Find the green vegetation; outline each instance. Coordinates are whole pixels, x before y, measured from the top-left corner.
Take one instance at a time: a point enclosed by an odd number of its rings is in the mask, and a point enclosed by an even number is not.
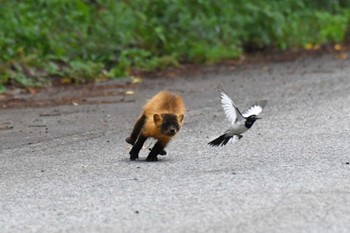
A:
[[[99,79],[112,78],[127,75],[131,69],[149,71],[188,62],[195,63],[207,63],[239,57],[245,50],[272,47],[283,49],[303,47],[308,43],[319,44],[344,41],[350,30],[350,0],[245,0],[224,0],[220,1],[208,0],[82,0],[33,0],[29,1],[9,0],[1,0],[0,8],[0,92],[5,90],[4,85],[15,84],[27,87],[45,85],[50,77],[63,79],[69,82],[81,83]]]

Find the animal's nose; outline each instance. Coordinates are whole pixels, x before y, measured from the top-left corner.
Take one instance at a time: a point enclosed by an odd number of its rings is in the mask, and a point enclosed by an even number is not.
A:
[[[170,130],[171,133],[176,133],[176,129],[172,128]]]

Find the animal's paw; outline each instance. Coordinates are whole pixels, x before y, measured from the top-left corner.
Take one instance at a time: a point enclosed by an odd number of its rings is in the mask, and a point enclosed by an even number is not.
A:
[[[127,137],[125,141],[130,144],[133,145],[134,145],[135,141],[136,140],[134,140],[130,137],[128,137],[128,139]]]
[[[164,149],[158,154],[162,155],[166,155],[167,153]]]
[[[162,155],[162,156],[167,154],[167,153],[164,149],[158,153],[160,154],[158,155]],[[149,152],[150,151],[153,149],[149,148]]]
[[[156,157],[149,157],[149,155],[146,159],[146,161],[152,162],[157,161],[158,161],[158,158]]]
[[[138,154],[136,154],[130,153],[130,160],[133,161],[134,161],[139,158]]]

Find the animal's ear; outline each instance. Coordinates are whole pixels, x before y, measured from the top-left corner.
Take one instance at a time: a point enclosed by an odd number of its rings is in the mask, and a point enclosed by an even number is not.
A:
[[[178,119],[180,123],[182,123],[184,118],[184,115],[182,114],[178,116]]]
[[[161,115],[157,114],[154,114],[153,117],[154,123],[158,126],[160,126],[162,123],[162,119]]]

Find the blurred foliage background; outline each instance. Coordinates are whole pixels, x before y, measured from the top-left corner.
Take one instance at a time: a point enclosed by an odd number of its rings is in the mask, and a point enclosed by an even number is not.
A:
[[[47,85],[53,77],[65,82],[82,83],[129,75],[130,70],[151,71],[184,63],[208,63],[237,58],[246,51],[269,48],[286,49],[303,47],[307,44],[321,44],[344,41],[349,34],[350,24],[350,0],[220,0],[49,0],[33,0],[29,1],[11,0],[1,0],[0,8],[0,92],[5,91],[5,85],[18,85],[26,87]]]

